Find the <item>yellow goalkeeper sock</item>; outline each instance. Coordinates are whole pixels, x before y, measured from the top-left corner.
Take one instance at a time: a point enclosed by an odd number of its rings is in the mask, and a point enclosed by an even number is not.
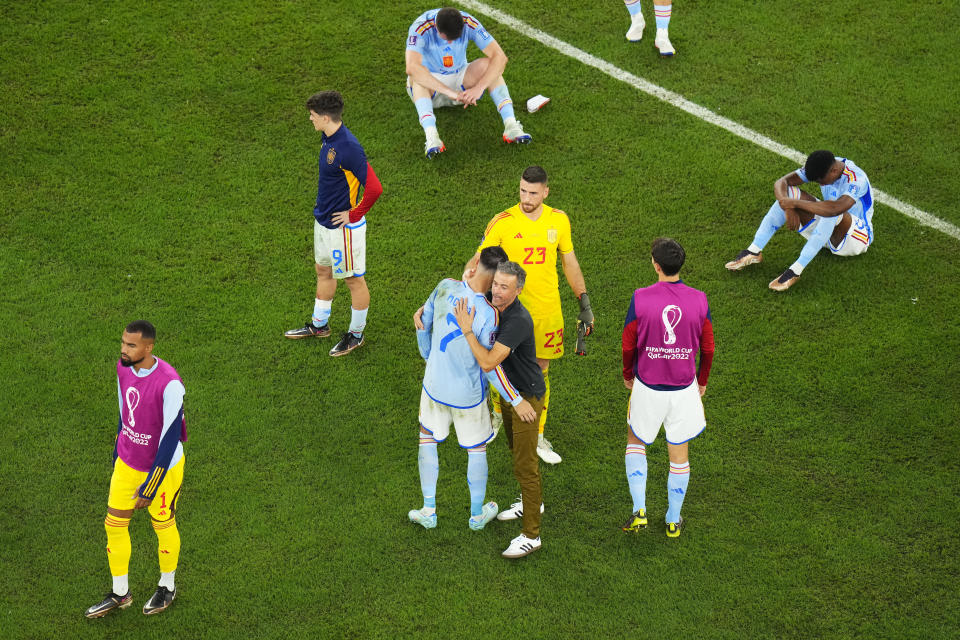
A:
[[[490,396],[494,413],[501,413],[500,402],[500,396],[493,384],[489,385]]]
[[[543,401],[543,406],[539,421],[539,427],[538,431],[541,436],[544,432],[544,427],[546,422],[550,395],[550,384],[548,370],[544,370],[543,375],[546,389]]]
[[[153,520],[152,524],[158,539],[158,553],[159,565],[161,572],[166,573],[172,572],[176,570],[178,562],[181,544],[180,536],[176,525],[175,518],[160,522]]]
[[[127,576],[129,564],[131,554],[131,544],[129,532],[130,518],[121,518],[108,513],[105,520],[105,527],[107,538],[107,548],[110,571],[113,576]]]

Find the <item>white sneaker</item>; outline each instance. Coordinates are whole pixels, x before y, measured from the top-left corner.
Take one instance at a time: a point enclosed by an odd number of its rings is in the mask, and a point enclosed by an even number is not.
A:
[[[431,128],[426,131],[425,156],[430,159],[442,152],[445,151],[445,146],[441,140],[437,131],[436,128]]]
[[[508,547],[502,554],[503,557],[512,559],[526,556],[541,548],[541,541],[540,537],[531,539],[522,534],[513,539]]]
[[[643,16],[640,12],[631,17],[631,27],[626,33],[626,40],[633,42],[641,41],[645,25],[645,21]]]
[[[511,504],[510,508],[501,512],[497,515],[497,519],[501,521],[515,520],[523,517],[523,509],[522,498],[518,497],[516,502]],[[540,508],[540,513],[544,514],[544,504],[542,502]]]
[[[538,439],[537,452],[538,456],[545,462],[549,464],[559,464],[563,459],[555,452],[554,453],[552,445],[541,433]]]
[[[503,134],[503,140],[508,143],[529,144],[533,137],[529,134],[525,133],[519,121],[513,120],[511,123],[505,126]]]
[[[421,508],[416,510],[412,510],[408,512],[408,517],[411,522],[418,524],[428,529],[435,528],[437,525],[437,516],[435,512],[429,515],[425,514]]]
[[[675,54],[675,50],[672,45],[669,39],[668,32],[666,29],[657,29],[655,41],[655,45],[661,56],[672,56]]]
[[[471,530],[482,530],[488,522],[490,522],[498,514],[498,505],[494,502],[489,502],[483,505],[479,520],[475,520],[472,516],[468,521],[468,525]]]

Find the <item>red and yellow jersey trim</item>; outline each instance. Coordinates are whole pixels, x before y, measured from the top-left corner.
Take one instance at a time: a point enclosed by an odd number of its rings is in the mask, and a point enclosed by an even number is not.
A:
[[[428,30],[435,28],[435,24],[434,20],[427,20],[419,25],[416,29],[417,34],[423,36]]]
[[[497,223],[498,222],[505,219],[509,219],[512,215],[507,211],[503,211],[492,218],[488,224],[484,232],[484,238],[489,235],[492,230]]]
[[[475,19],[470,16],[463,16],[463,23],[475,30],[479,28],[479,23]]]
[[[343,172],[349,188],[349,199],[351,208],[355,207],[357,203],[357,198],[359,191],[360,184],[359,181],[351,171],[340,168]]]
[[[519,397],[519,393],[510,383],[502,369],[502,365],[497,365],[494,371],[499,381],[507,394],[507,399],[510,404],[513,404],[513,400]]]
[[[848,167],[845,167],[842,172],[842,176],[846,177],[849,182],[856,182],[857,180],[855,172]]]
[[[344,269],[349,272],[353,271],[352,233],[351,229],[344,225],[343,230],[344,252],[343,258],[345,262]]]

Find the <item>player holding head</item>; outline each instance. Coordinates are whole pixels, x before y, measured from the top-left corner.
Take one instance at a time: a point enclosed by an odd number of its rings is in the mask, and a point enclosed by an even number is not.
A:
[[[502,76],[508,59],[500,46],[473,16],[450,7],[426,11],[414,21],[408,32],[405,57],[408,94],[413,101],[426,138],[425,153],[427,158],[432,158],[446,149],[438,134],[434,108],[461,105],[465,108],[478,102],[487,89],[504,123],[503,140],[509,143],[529,143],[532,138],[515,118],[510,94]],[[467,45],[471,41],[482,51],[485,57],[468,62],[466,56]]]
[[[672,11],[672,0],[653,0],[656,28],[655,45],[661,56],[673,56],[676,52],[669,39],[668,29]],[[623,0],[631,16],[631,26],[625,37],[632,42],[637,42],[641,40],[645,26],[645,22],[641,10],[641,0]]]
[[[426,362],[420,402],[420,419],[418,464],[424,503],[422,508],[408,512],[410,520],[427,528],[436,527],[436,487],[439,470],[437,444],[447,438],[452,421],[460,446],[468,452],[467,478],[471,497],[471,515],[468,524],[471,529],[481,530],[498,512],[497,503],[485,502],[487,475],[486,444],[493,435],[485,400],[487,382],[494,385],[507,401],[523,415],[529,416],[534,411],[510,383],[500,365],[485,373],[477,363],[454,315],[455,304],[462,299],[477,312],[471,330],[482,344],[492,345],[498,328],[498,314],[483,295],[490,289],[498,265],[507,259],[502,249],[492,247],[483,252],[476,267],[468,273],[465,281],[445,279],[435,288],[422,308],[414,314],[419,349]]]
[[[865,172],[848,159],[837,157],[830,151],[818,150],[809,155],[803,167],[780,178],[774,184],[775,201],[763,219],[750,246],[724,265],[728,270],[737,271],[762,260],[762,250],[777,230],[785,224],[788,229],[797,231],[807,240],[797,260],[768,286],[773,290],[784,291],[793,285],[816,254],[826,245],[835,256],[853,256],[866,252],[872,242],[874,233],[872,222],[874,207],[869,180]],[[822,201],[799,189],[799,185],[812,181],[820,185]]]
[[[711,317],[706,294],[681,282],[679,272],[685,260],[685,251],[674,239],[659,238],[652,244],[651,261],[658,278],[657,284],[635,290],[628,308],[622,338],[622,372],[626,388],[631,389],[625,461],[627,479],[633,502],[633,513],[622,528],[626,531],[636,531],[647,526],[645,499],[647,471],[646,447],[654,441],[662,423],[667,442],[670,465],[667,487],[668,507],[665,519],[667,537],[678,537],[685,523],[680,514],[689,481],[688,443],[706,427],[701,397],[705,392],[714,352],[714,342]],[[695,360],[698,350],[700,354],[699,369]]]
[[[312,124],[321,134],[322,143],[319,156],[318,192],[314,210],[314,247],[317,282],[315,305],[311,320],[302,328],[285,331],[286,338],[327,337],[331,332],[328,323],[338,280],[344,280],[350,292],[352,313],[349,329],[329,352],[332,357],[344,355],[364,344],[364,331],[369,304],[369,293],[365,280],[365,215],[382,193],[382,187],[357,139],[342,122],[343,98],[337,91],[322,91],[310,97],[306,104]],[[363,197],[358,201],[359,187],[363,187]]]
[[[586,336],[592,331],[594,319],[582,272],[574,251],[569,220],[564,212],[543,203],[549,192],[547,174],[541,166],[530,166],[525,169],[520,180],[520,203],[494,216],[487,226],[478,251],[490,246],[503,246],[510,260],[520,263],[527,273],[526,284],[520,296],[520,300],[533,317],[537,344],[537,357],[546,382],[546,394],[540,420],[538,453],[545,462],[557,465],[562,459],[542,435],[549,407],[550,385],[548,372],[550,361],[563,355],[564,322],[560,299],[556,266],[559,253],[568,284],[579,301],[578,329]],[[476,264],[477,254],[466,267]]]
[[[102,601],[88,608],[84,614],[89,618],[102,617],[114,609],[130,607],[132,600],[128,585],[128,567],[131,554],[131,544],[128,529],[133,511],[147,507],[159,542],[158,553],[161,576],[157,590],[143,607],[143,614],[154,614],[165,610],[177,596],[174,579],[180,551],[180,536],[176,525],[175,516],[184,470],[183,442],[187,439],[183,418],[184,387],[179,376],[172,366],[153,355],[156,332],[152,324],[143,319],[128,324],[122,335],[121,354],[116,366],[118,386],[119,419],[114,451],[114,464],[105,523],[108,559],[113,581],[113,588]]]

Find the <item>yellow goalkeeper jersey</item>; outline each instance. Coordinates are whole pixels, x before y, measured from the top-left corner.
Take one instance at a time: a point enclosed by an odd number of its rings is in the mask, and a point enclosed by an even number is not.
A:
[[[533,316],[542,316],[561,313],[557,264],[557,253],[565,254],[573,251],[570,223],[566,213],[543,204],[541,214],[535,222],[525,215],[518,204],[494,216],[487,226],[478,251],[490,246],[501,246],[510,260],[519,263],[527,273],[526,282],[519,299]]]

